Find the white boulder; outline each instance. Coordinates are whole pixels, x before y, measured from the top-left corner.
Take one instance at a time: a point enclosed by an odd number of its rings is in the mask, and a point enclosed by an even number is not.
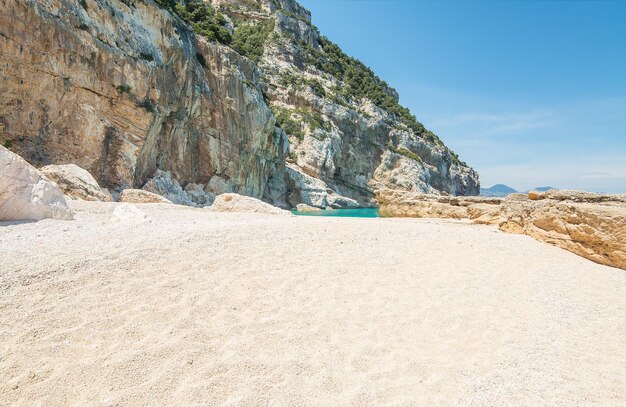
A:
[[[57,184],[64,194],[70,197],[87,201],[97,201],[112,202],[111,194],[105,189],[101,188],[93,176],[86,170],[74,164],[69,164],[65,165],[49,165],[39,169],[46,177]]]
[[[262,213],[266,214],[288,216],[292,214],[290,212],[273,206],[255,198],[248,197],[233,193],[228,193],[217,196],[213,204],[210,208],[211,210],[219,212],[247,212]]]
[[[115,208],[112,214],[111,219],[113,223],[125,225],[136,225],[145,222],[148,218],[146,214],[140,210],[135,206],[127,203],[123,203]]]
[[[73,220],[73,212],[68,206],[64,196],[59,188],[23,159],[0,145],[0,220],[38,220],[47,218]]]

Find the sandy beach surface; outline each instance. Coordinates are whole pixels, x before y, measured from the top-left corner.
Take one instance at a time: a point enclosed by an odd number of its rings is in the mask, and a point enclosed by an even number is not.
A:
[[[77,220],[0,224],[0,406],[276,405],[507,406],[626,406],[626,271],[600,265],[522,235],[505,234],[491,227],[444,220],[293,217],[214,212],[169,205],[136,205],[148,218],[142,222],[111,214],[119,204],[74,203]]]

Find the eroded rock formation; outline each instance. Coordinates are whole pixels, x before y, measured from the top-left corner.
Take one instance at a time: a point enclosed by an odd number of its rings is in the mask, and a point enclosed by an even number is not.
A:
[[[403,191],[384,190],[378,194],[381,216],[406,217],[424,217],[470,219],[475,223],[498,225],[504,232],[525,234],[537,239],[560,247],[599,263],[626,269],[626,194],[618,195],[606,195],[575,191],[552,191],[544,192],[532,191],[527,194],[512,194],[504,198],[454,197],[443,197],[428,195],[419,195]]]
[[[477,196],[465,197],[443,196],[424,194],[420,194],[396,190],[381,190],[377,196],[381,216],[386,217],[425,217],[462,219],[470,217],[469,207],[473,208],[473,214],[479,207],[475,205],[498,205],[502,202],[502,198],[482,197]]]

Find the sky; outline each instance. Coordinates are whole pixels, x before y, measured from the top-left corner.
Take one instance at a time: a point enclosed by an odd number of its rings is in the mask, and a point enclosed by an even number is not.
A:
[[[348,54],[361,60],[400,92],[400,103],[409,108],[424,125],[435,133],[465,161],[479,172],[482,187],[503,183],[521,191],[541,186],[611,193],[626,193],[626,1],[501,1],[299,0],[312,14],[313,25]]]

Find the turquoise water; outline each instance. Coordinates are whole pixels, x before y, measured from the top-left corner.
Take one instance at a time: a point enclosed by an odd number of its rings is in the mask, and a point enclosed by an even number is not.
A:
[[[317,216],[340,217],[346,217],[369,218],[375,218],[379,217],[378,208],[360,208],[358,209],[350,209],[328,210],[323,210],[319,212],[300,212],[293,209],[292,213],[299,216]]]

